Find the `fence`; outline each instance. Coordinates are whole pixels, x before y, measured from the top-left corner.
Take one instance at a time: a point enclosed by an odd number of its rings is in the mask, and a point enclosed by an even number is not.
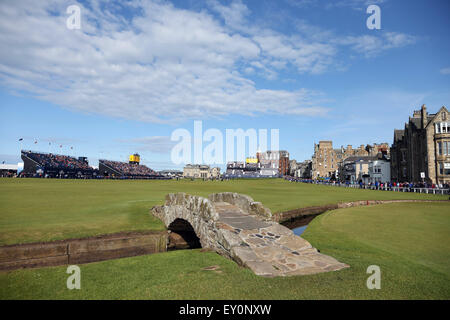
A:
[[[384,191],[403,192],[409,192],[431,194],[438,194],[443,195],[450,194],[450,189],[446,188],[435,188],[415,187],[417,186],[409,187],[403,187],[384,185],[383,187],[371,185],[348,184],[344,183],[337,183],[327,182],[312,180],[300,180],[290,179],[290,181],[295,182],[299,182],[317,184],[332,186],[351,188],[359,189],[378,190]]]

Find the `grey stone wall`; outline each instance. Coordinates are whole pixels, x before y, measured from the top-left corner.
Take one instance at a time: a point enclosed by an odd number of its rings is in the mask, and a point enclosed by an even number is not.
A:
[[[251,215],[255,215],[261,217],[269,219],[272,217],[272,212],[267,208],[263,206],[261,202],[256,202],[250,197],[246,195],[235,193],[227,192],[212,194],[207,198],[213,202],[224,202],[232,204],[238,207],[245,212],[247,212]]]
[[[10,245],[0,247],[0,270],[11,270],[23,268],[30,268],[85,263],[148,254],[166,251],[167,243],[167,232],[146,231],[148,232],[125,232],[79,239],[72,239],[49,242],[24,244]]]
[[[162,220],[167,227],[177,219],[183,219],[190,223],[199,239],[203,248],[210,248],[225,256],[232,257],[231,248],[240,244],[241,239],[233,230],[229,230],[224,223],[219,221],[219,215],[213,203],[224,202],[229,203],[236,206],[243,211],[260,219],[271,219],[272,215],[271,211],[263,206],[260,202],[255,202],[250,196],[228,192],[212,194],[207,198],[191,195],[185,193],[167,194],[164,206],[156,206],[151,209],[152,214]]]

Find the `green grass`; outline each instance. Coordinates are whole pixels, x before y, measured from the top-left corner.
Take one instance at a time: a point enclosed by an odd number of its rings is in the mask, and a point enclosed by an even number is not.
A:
[[[448,199],[448,196],[372,191],[288,182],[280,179],[224,181],[137,181],[66,180],[48,179],[16,179],[0,178],[0,245],[83,237],[123,231],[164,230],[164,226],[160,221],[149,215],[149,210],[152,206],[163,203],[166,194],[172,192],[184,192],[205,196],[211,193],[229,191],[248,194],[275,212],[310,206],[329,204],[345,201],[404,199]]]
[[[450,203],[397,203],[365,207],[360,207],[330,211],[314,219],[304,233],[304,237],[323,252],[349,264],[351,268],[323,274],[282,278],[266,278],[255,276],[250,270],[239,267],[233,262],[214,253],[195,250],[185,250],[81,265],[81,290],[67,290],[66,285],[66,267],[57,267],[7,272],[0,273],[0,299],[293,299],[450,299]],[[368,276],[366,272],[368,265],[378,265],[381,269],[381,290],[368,290],[366,286]],[[220,266],[218,271],[206,271],[202,268],[214,265]]]

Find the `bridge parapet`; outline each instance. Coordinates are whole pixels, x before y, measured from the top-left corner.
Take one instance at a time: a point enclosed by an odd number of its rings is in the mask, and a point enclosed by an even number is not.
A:
[[[272,213],[260,203],[254,201],[250,196],[226,192],[211,195],[207,198],[181,193],[167,195],[165,205],[152,207],[152,214],[162,220],[168,228],[178,219],[186,220],[191,225],[203,248],[209,248],[252,270],[255,274],[265,276],[282,276],[311,274],[339,270],[348,266],[331,257],[321,254],[307,241],[293,234],[291,230],[271,220]]]
[[[255,215],[264,218],[271,219],[272,215],[271,210],[263,206],[261,202],[257,202],[253,200],[250,196],[236,193],[228,192],[221,193],[217,193],[209,195],[208,199],[213,202],[224,202],[229,203],[236,206],[245,212],[251,215]]]

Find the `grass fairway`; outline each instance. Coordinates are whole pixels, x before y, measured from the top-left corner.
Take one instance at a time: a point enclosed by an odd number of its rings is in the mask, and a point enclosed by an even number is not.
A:
[[[448,199],[448,196],[374,191],[287,182],[281,179],[221,181],[152,181],[134,180],[128,181],[84,180],[30,179],[16,179],[0,178],[0,245],[83,237],[123,231],[163,230],[164,226],[160,221],[149,215],[149,207],[163,203],[166,194],[172,192],[184,192],[205,196],[211,193],[228,191],[248,194],[275,212],[309,206],[329,204],[345,201],[404,199]]]
[[[282,278],[263,278],[254,275],[250,270],[238,267],[235,263],[211,252],[201,252],[197,250],[185,250],[81,265],[81,290],[67,290],[66,285],[66,267],[57,267],[7,272],[0,273],[0,299],[293,299],[450,299],[450,203],[398,203],[373,206],[334,210],[317,217],[307,228],[303,236],[323,253],[331,255],[343,262],[350,264],[351,268],[323,274]],[[368,290],[366,286],[367,277],[366,270],[369,265],[378,265],[381,269],[381,290]],[[218,266],[217,270],[202,270],[209,266]]]

